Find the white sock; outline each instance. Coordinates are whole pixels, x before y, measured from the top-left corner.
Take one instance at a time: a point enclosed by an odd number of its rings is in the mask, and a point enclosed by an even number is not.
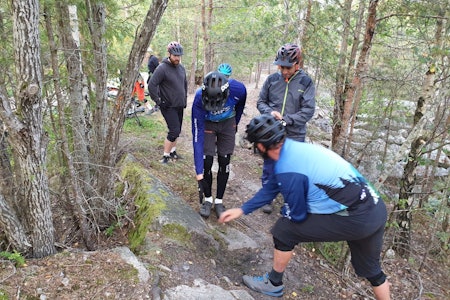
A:
[[[215,200],[215,204],[222,204],[223,201],[221,200],[223,199],[217,198]]]
[[[166,156],[170,156],[170,153],[168,153],[164,152],[163,155]]]
[[[176,152],[176,147],[173,147],[170,152],[173,153],[175,150]]]
[[[210,197],[205,197],[205,202],[208,202],[213,203],[213,199],[212,196]]]

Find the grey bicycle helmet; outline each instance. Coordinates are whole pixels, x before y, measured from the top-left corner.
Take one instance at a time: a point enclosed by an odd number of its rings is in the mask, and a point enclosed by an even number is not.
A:
[[[294,63],[298,63],[300,61],[301,53],[299,46],[295,44],[287,43],[280,47],[278,51],[277,52],[276,57],[274,63],[276,65],[287,67],[292,67]]]
[[[202,103],[205,110],[210,111],[217,111],[222,110],[227,100],[229,93],[229,84],[227,79],[225,75],[219,72],[209,72],[204,78],[202,88]]]
[[[229,64],[225,63],[223,63],[218,66],[218,71],[223,74],[227,76],[230,76],[232,73],[232,68]]]
[[[285,128],[282,123],[270,114],[264,114],[253,118],[247,126],[246,131],[247,136],[246,137],[247,140],[252,143],[261,143],[267,148],[278,143],[284,139],[285,135]]]
[[[168,52],[173,55],[179,56],[183,55],[183,48],[181,44],[175,41],[168,43],[167,50]]]

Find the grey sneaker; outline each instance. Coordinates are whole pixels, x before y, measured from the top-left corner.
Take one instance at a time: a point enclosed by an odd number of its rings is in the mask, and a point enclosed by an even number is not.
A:
[[[209,217],[211,212],[212,204],[211,202],[205,201],[200,208],[200,210],[199,212],[201,216],[207,218]]]
[[[163,164],[167,164],[169,162],[170,158],[170,156],[163,156],[163,157],[160,162]]]
[[[178,155],[176,151],[174,151],[170,153],[170,157],[173,159],[183,159],[183,157],[179,155]]]
[[[219,218],[221,214],[225,211],[225,208],[223,204],[215,204],[214,207],[216,214],[217,218]]]
[[[243,281],[246,286],[255,291],[262,293],[266,295],[277,297],[281,297],[283,294],[284,285],[276,286],[273,285],[270,281],[268,277],[268,273],[267,273],[262,276],[254,276],[254,277],[246,275],[243,276]]]
[[[267,204],[262,207],[262,211],[267,214],[271,214],[273,210],[272,207],[272,205],[271,204]]]

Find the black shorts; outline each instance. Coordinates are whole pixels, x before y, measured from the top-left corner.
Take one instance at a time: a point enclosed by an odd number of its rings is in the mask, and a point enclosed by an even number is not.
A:
[[[216,122],[206,121],[205,124],[204,147],[204,155],[214,156],[216,153],[221,156],[231,155],[234,151],[235,143],[236,125],[234,116],[221,122]]]
[[[292,249],[299,243],[308,242],[326,242],[347,241],[351,252],[351,261],[357,275],[363,277],[371,277],[377,275],[381,272],[380,260],[380,256],[382,248],[384,229],[387,218],[385,203],[380,199],[377,204],[371,210],[364,214],[353,216],[342,216],[335,214],[320,215],[316,214],[309,214],[306,220],[300,223],[293,222],[287,218],[283,217],[276,222],[271,231],[273,237]]]

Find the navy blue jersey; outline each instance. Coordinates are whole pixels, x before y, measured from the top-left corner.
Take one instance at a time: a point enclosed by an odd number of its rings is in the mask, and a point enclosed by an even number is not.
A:
[[[308,214],[331,214],[344,211],[350,215],[361,214],[370,209],[379,201],[379,195],[363,176],[348,162],[334,152],[319,145],[298,142],[287,138],[282,146],[280,157],[275,166],[275,173],[269,178],[268,183],[261,188],[254,197],[242,205],[243,213],[248,214],[260,207],[271,202],[280,192],[285,200],[282,209],[282,215],[296,222],[302,222]]]
[[[222,110],[215,112],[206,111],[203,107],[202,102],[202,91],[200,87],[196,92],[192,108],[191,122],[192,122],[193,145],[194,151],[194,159],[196,174],[203,174],[203,158],[204,154],[203,150],[204,140],[204,134],[205,122],[209,121],[214,122],[219,122],[234,117],[236,121],[236,126],[239,123],[246,103],[247,93],[245,85],[237,80],[229,79],[229,90],[230,92],[226,102]]]

